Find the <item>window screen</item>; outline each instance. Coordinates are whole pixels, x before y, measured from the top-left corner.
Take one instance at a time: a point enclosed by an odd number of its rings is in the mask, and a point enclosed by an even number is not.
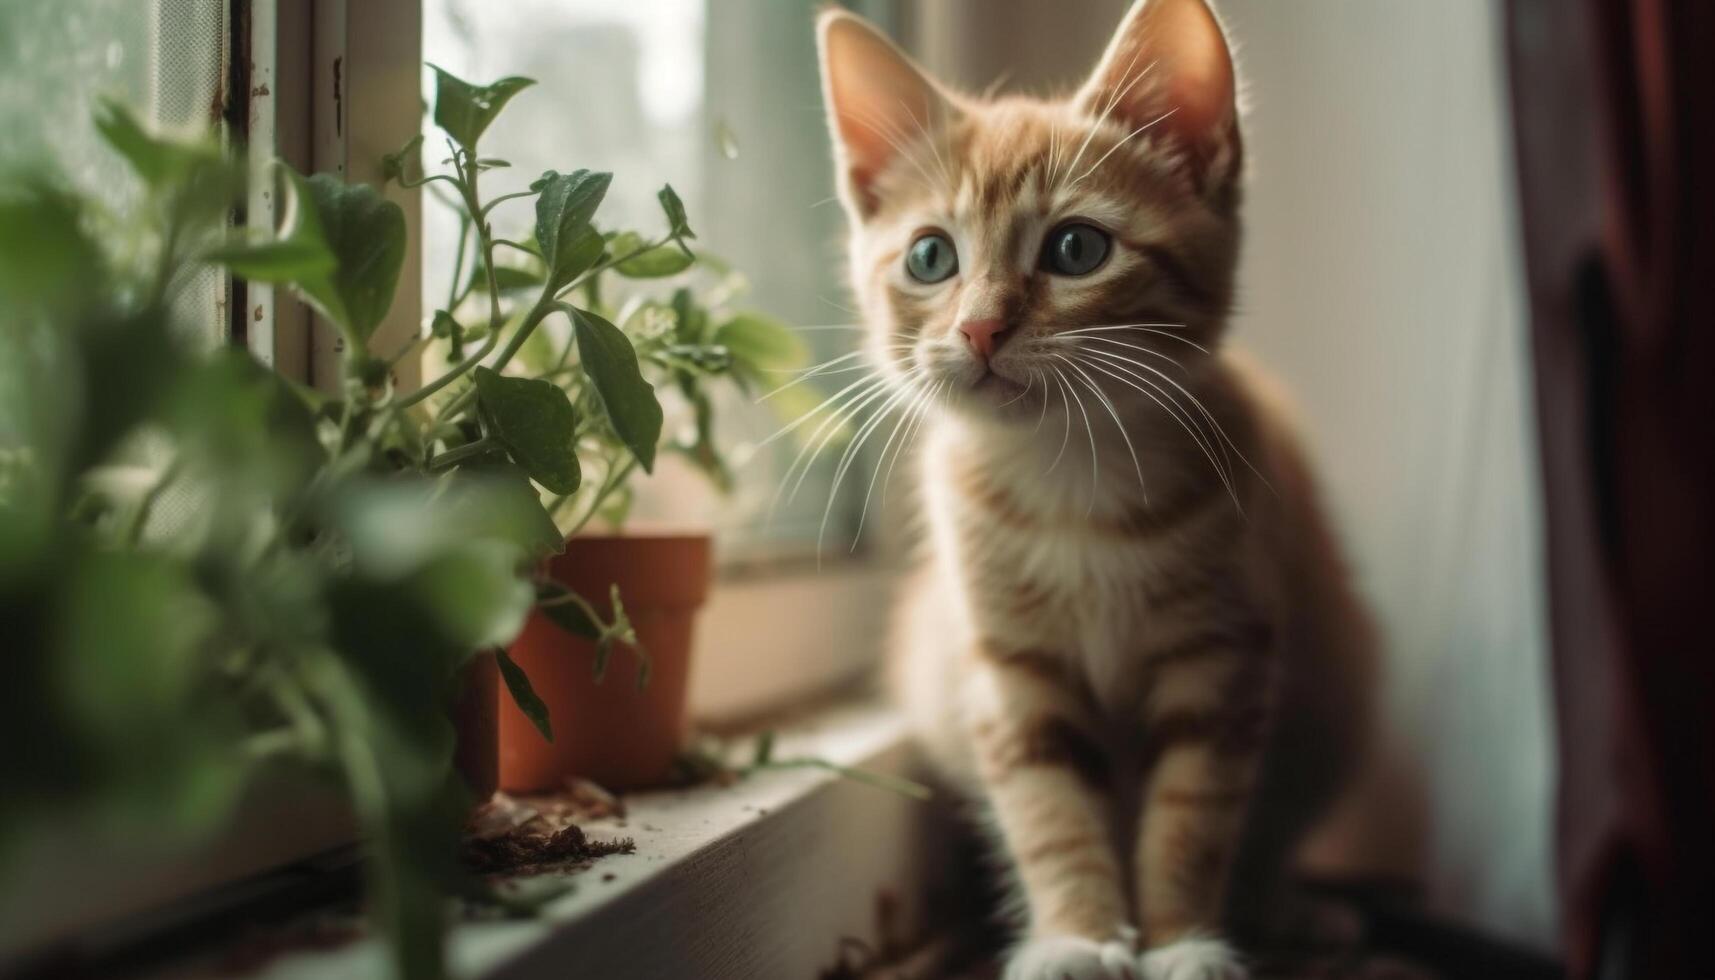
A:
[[[100,195],[113,208],[124,209],[138,191],[123,162],[100,143],[90,119],[97,96],[119,97],[156,125],[191,131],[217,123],[224,104],[228,21],[226,0],[7,0],[0,2],[0,133],[0,173],[28,167],[54,166],[67,179]],[[177,299],[181,323],[209,343],[223,334],[225,277],[211,269],[186,282]]]

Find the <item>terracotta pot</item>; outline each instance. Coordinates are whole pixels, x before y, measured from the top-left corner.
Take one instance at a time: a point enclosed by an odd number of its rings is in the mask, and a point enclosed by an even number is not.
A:
[[[471,792],[473,805],[479,805],[490,799],[499,787],[499,676],[495,654],[485,650],[472,659],[461,672],[459,691],[450,713],[456,732],[454,765]]]
[[[538,611],[533,613],[510,652],[548,708],[555,740],[547,742],[509,696],[500,698],[500,786],[509,792],[556,790],[571,776],[585,777],[615,791],[661,784],[668,775],[687,729],[686,698],[694,616],[707,595],[710,577],[710,538],[705,534],[634,534],[579,537],[568,541],[566,551],[548,562],[548,574],[590,601],[604,617],[610,614],[609,587],[616,584],[651,666],[648,683],[640,690],[637,683],[639,658],[630,648],[615,648],[601,683],[593,677],[594,644],[560,629]]]

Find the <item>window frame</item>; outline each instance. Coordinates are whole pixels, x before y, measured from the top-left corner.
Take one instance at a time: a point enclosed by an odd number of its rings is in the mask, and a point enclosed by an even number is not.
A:
[[[410,140],[420,130],[421,0],[232,0],[236,48],[248,54],[247,83],[234,99],[240,106],[228,116],[245,130],[234,135],[243,139],[252,173],[266,173],[276,157],[304,172],[324,172],[382,187],[381,159]],[[243,321],[232,331],[259,360],[295,379],[332,392],[339,387],[339,341],[335,332],[301,304],[268,285],[246,284],[241,304],[236,293],[232,314]],[[382,192],[401,207],[406,217],[407,249],[393,304],[371,340],[380,352],[396,350],[418,332],[422,317],[421,286],[422,249],[421,190],[391,183]],[[280,215],[273,182],[259,179],[252,187],[243,217],[245,226],[270,233]],[[421,383],[416,363],[408,358],[396,371],[395,384],[404,391]]]

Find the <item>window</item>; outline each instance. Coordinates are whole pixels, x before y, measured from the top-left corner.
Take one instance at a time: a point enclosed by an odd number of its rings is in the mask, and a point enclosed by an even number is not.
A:
[[[0,170],[47,160],[74,162],[66,178],[100,193],[113,207],[124,207],[135,189],[122,162],[101,144],[91,124],[91,110],[98,96],[123,98],[157,125],[194,131],[218,125],[225,106],[228,35],[227,4],[219,0],[65,0],[56,3],[16,2],[0,5],[0,130],[8,135],[0,144]],[[197,325],[203,337],[210,341],[224,335],[227,286],[224,274],[210,269],[194,276],[178,297],[183,322]]]
[[[485,152],[514,163],[485,177],[493,195],[522,187],[546,169],[588,168],[617,174],[602,214],[610,225],[651,230],[660,222],[654,191],[670,182],[684,198],[701,246],[744,272],[752,288],[745,303],[800,328],[816,362],[853,350],[858,336],[843,285],[842,216],[834,199],[811,26],[818,4],[807,0],[636,0],[622,4],[593,0],[518,0],[503,18],[476,0],[427,0],[424,6],[424,59],[474,81],[516,73],[538,79],[541,86],[516,99],[485,139]],[[666,460],[653,478],[640,484],[636,521],[713,526],[724,564],[815,557],[832,562],[853,550],[870,466],[853,466],[838,497],[828,503],[842,443],[823,450],[797,492],[778,493],[801,446],[782,438],[749,458],[746,453],[781,427],[780,413],[755,402],[733,395],[719,406],[723,438],[739,464],[735,492],[724,499],[682,460]],[[446,304],[458,225],[451,209],[425,198],[426,255],[423,306],[431,311]],[[528,228],[529,214],[501,209],[498,228]],[[828,376],[821,394],[832,394],[857,375]],[[424,160],[438,159],[440,146],[429,145]],[[425,98],[432,94],[433,73],[425,73]],[[883,439],[870,439],[868,463]]]

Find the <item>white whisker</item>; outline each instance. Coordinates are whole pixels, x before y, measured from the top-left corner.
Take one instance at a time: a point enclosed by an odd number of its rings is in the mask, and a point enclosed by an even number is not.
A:
[[[804,369],[787,369],[796,371],[796,378],[758,397],[755,402],[761,403],[794,386],[822,374],[833,373],[829,369],[834,366],[863,356],[867,352],[859,350],[847,353]],[[867,364],[858,364],[854,369],[861,369],[871,367]]]
[[[1119,141],[1070,183],[1067,188],[1069,190],[1075,187],[1097,169],[1116,151],[1125,145],[1137,136],[1161,122],[1172,115],[1178,110],[1176,106],[1156,118],[1134,130]]]
[[[1196,419],[1186,410],[1173,401],[1171,394],[1146,378],[1122,367],[1123,375],[1093,359],[1088,359],[1087,363],[1093,368],[1119,380],[1143,394],[1154,402],[1188,434],[1209,462],[1236,505],[1242,510],[1236,491],[1229,474],[1215,454],[1213,446],[1197,426],[1193,424]]]
[[[1090,126],[1082,143],[1066,169],[1066,173],[1070,174],[1077,166],[1095,133],[1099,130],[1126,94],[1154,70],[1155,64],[1153,61],[1122,87],[1117,88],[1107,102],[1094,124]],[[1133,53],[1133,57],[1126,70],[1126,77],[1136,68],[1137,60],[1141,53],[1141,48]]]
[[[830,414],[803,443],[781,478],[768,508],[768,520],[772,518],[796,472],[807,474],[816,459],[848,419],[853,416],[877,393],[887,391],[885,379],[875,379],[875,383],[860,392],[860,396]],[[803,476],[799,475],[797,483],[801,484]],[[795,484],[792,493],[797,493]]]
[[[1146,504],[1148,496],[1140,461],[1127,431],[1114,405],[1087,372],[1070,359],[1060,355],[1053,355],[1065,362],[1077,373],[1110,415],[1120,433],[1133,462],[1140,487],[1144,492]]]
[[[900,157],[911,163],[922,177],[924,187],[932,191],[938,187],[935,176],[930,174],[907,144],[909,137],[890,121],[869,113],[856,113],[853,117],[856,121],[883,139],[897,152]]]
[[[1092,424],[1084,404],[1074,388],[1068,385],[1071,396],[1075,401],[1085,422],[1092,458],[1092,480],[1089,503],[1087,513],[1093,513],[1097,490],[1100,486],[1099,473],[1099,452],[1095,442]]]
[[[816,551],[819,564],[823,539],[840,488],[846,475],[871,436],[901,402],[917,393],[916,386],[907,384],[903,386],[888,398],[869,420],[865,422],[843,452],[832,479],[827,500],[819,527]]]
[[[1185,395],[1199,411],[1218,435],[1221,442],[1223,456],[1227,456],[1230,464],[1229,452],[1238,456],[1250,470],[1267,484],[1267,480],[1257,469],[1228,435],[1210,410],[1188,389],[1160,370],[1131,358],[1101,350],[1087,350],[1088,353],[1100,354],[1114,361],[1130,364],[1157,376]]]
[[[1039,418],[1033,432],[1039,431],[1046,417],[1046,412],[1049,402],[1049,394],[1047,387],[1046,377],[1044,374],[1043,379],[1044,393],[1042,399],[1042,406],[1039,412]],[[1033,376],[1042,373],[1033,368]]]
[[[908,116],[917,127],[923,142],[929,146],[944,182],[948,188],[953,188],[954,182],[950,170],[941,155],[939,147],[928,128],[927,121],[917,119],[915,112],[900,98],[899,103]],[[926,112],[933,113],[933,109],[929,108]]]
[[[1091,328],[1080,330],[1060,331],[1055,337],[1080,337],[1091,334],[1119,331],[1125,331],[1129,333],[1145,333],[1165,337],[1193,347],[1207,355],[1213,356],[1213,352],[1208,348],[1187,338],[1159,328],[1165,326],[1177,326],[1169,324],[1136,324],[1109,327]],[[1091,338],[1117,344],[1122,342],[1100,337]]]
[[[879,384],[866,390],[862,397],[848,404],[840,413],[825,420],[811,437],[782,481],[782,490],[786,481],[791,478],[793,468],[798,468],[798,475],[785,501],[789,504],[795,499],[816,459],[833,440],[845,423],[856,417],[863,409],[881,399],[891,396],[892,379],[882,378]],[[799,467],[799,462],[812,444],[816,448],[806,463]]]
[[[997,408],[1003,408],[1022,400],[1029,392],[1034,382],[1034,373],[1031,378],[1027,380],[1027,385],[1020,393],[1009,400],[1000,404]]]
[[[914,423],[908,427],[907,432],[892,460],[887,467],[887,473],[883,480],[882,503],[885,507],[893,471],[899,460],[914,444],[917,437],[926,423],[930,413],[934,410],[934,398],[946,387],[947,381],[937,382],[923,401],[921,407],[917,412]]]
[[[884,384],[886,379],[873,375],[849,384],[834,394],[825,399],[814,408],[800,416],[757,444],[756,448],[761,449],[797,429],[851,391],[865,384]]]
[[[794,386],[817,377],[871,368],[869,364],[862,364],[834,369],[833,366],[853,359],[862,357],[870,352],[866,350],[858,350],[844,354],[808,368],[800,369],[765,369],[791,372],[796,371],[799,376],[781,385],[756,399],[756,403],[761,403]],[[910,345],[891,345],[881,349],[890,352],[911,350]]]
[[[855,551],[864,527],[870,502],[878,479],[882,475],[883,465],[888,459],[888,454],[903,430],[908,433],[911,423],[917,416],[931,390],[916,391],[880,450],[864,498],[851,546],[851,550]],[[903,450],[903,441],[898,447]],[[897,451],[893,458],[897,460]]]
[[[1062,443],[1054,459],[1043,473],[1044,478],[1050,474],[1064,455],[1069,442],[1071,411],[1070,401],[1066,393],[1066,387],[1063,376],[1058,368],[1049,368],[1054,372],[1056,383],[1061,391],[1065,418]]]

